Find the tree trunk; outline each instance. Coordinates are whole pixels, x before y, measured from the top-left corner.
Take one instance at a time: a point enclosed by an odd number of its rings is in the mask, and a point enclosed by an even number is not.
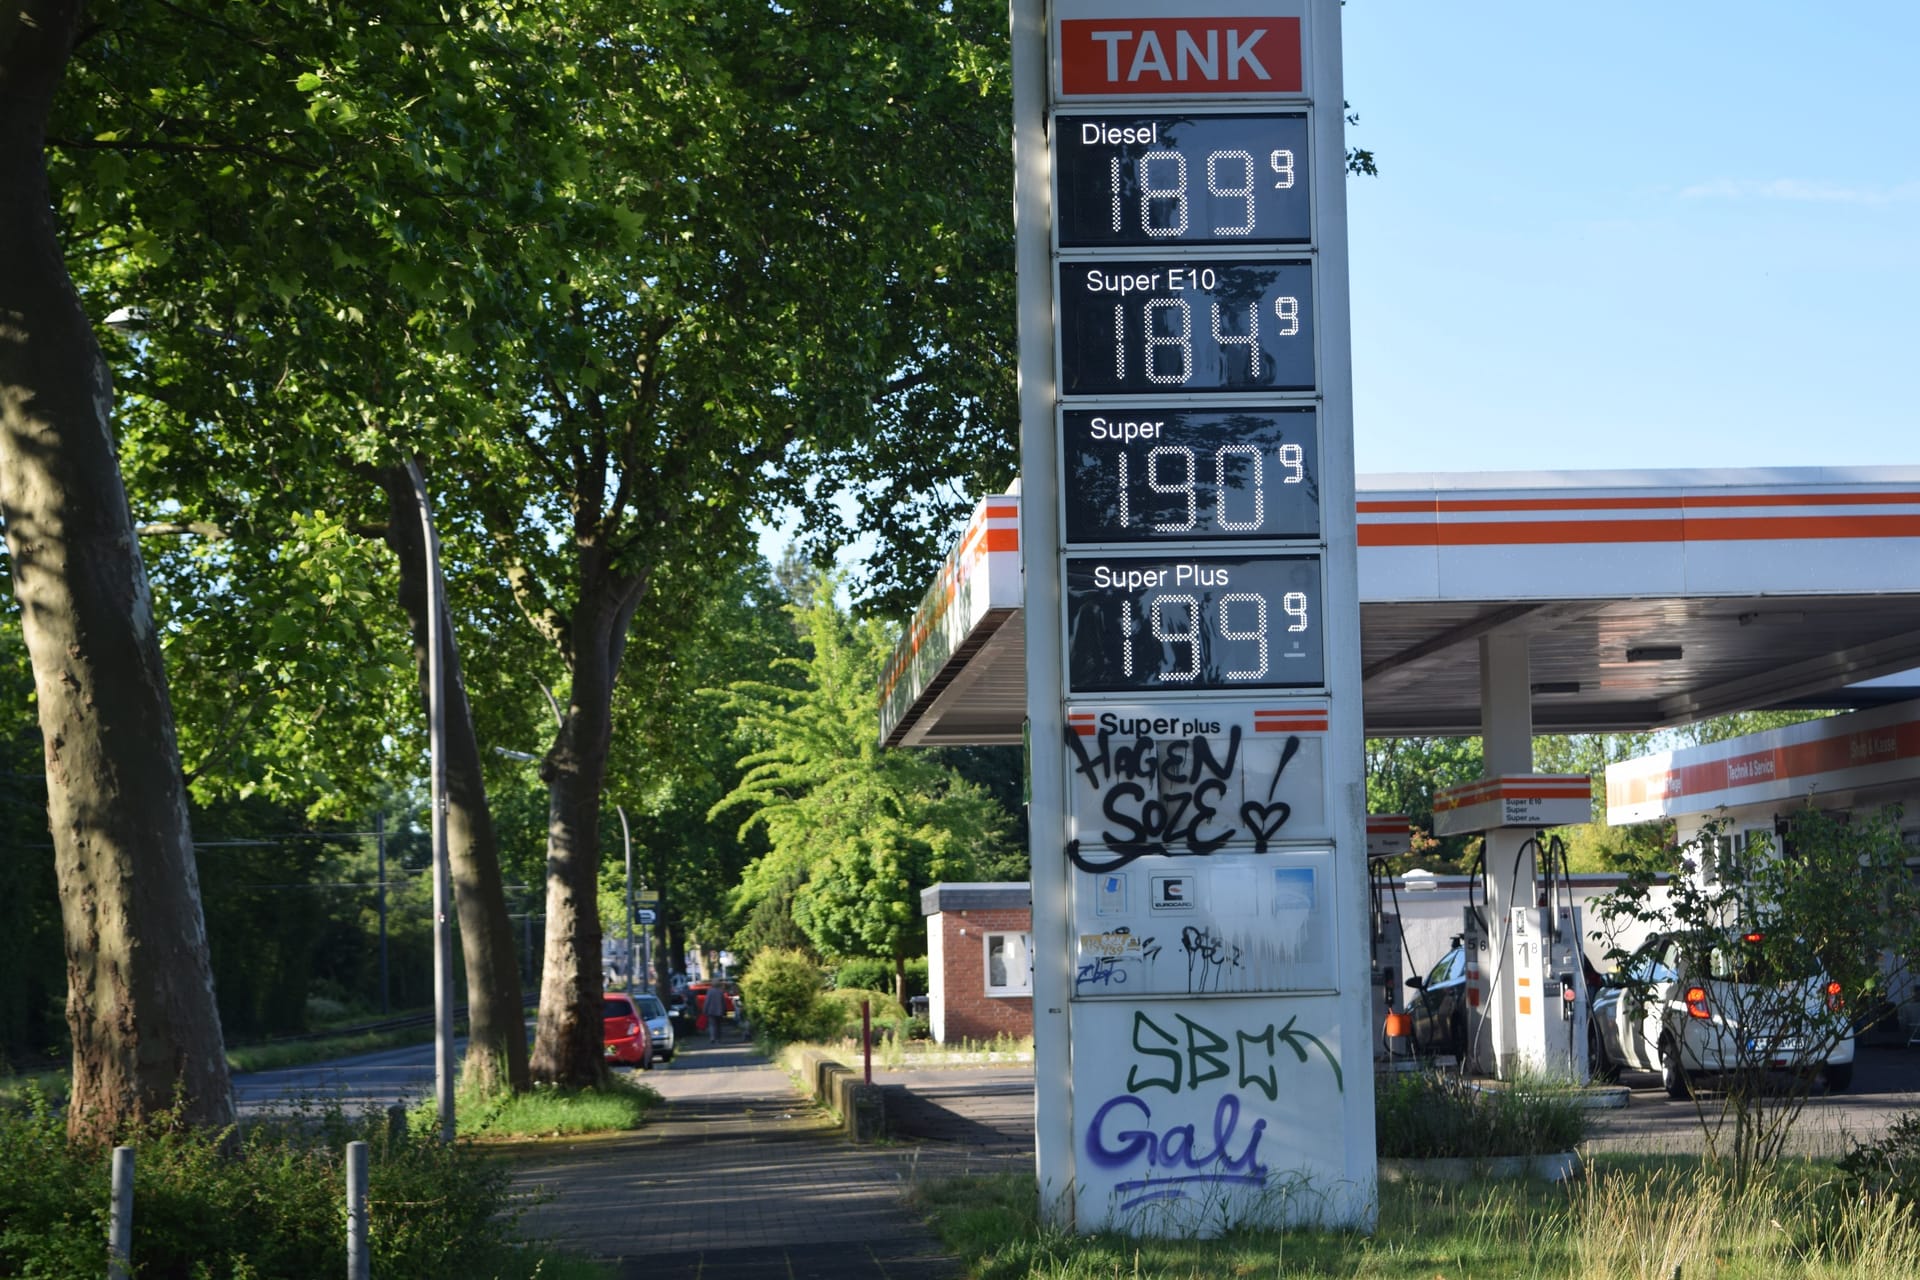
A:
[[[158,635],[110,429],[111,388],[107,368],[64,266],[46,183],[43,134],[49,104],[62,76],[81,8],[77,0],[23,0],[0,16],[0,278],[0,506],[37,694],[68,969],[68,1022],[74,1048],[68,1134],[105,1142],[166,1111],[192,1126],[231,1124],[234,1109],[207,948],[184,787]]]
[[[661,908],[663,916],[668,922],[662,934],[665,951],[661,958],[661,971],[666,989],[662,996],[671,995],[674,975],[685,976],[685,938],[684,927],[675,909],[669,906],[667,891],[663,888],[661,896]],[[665,914],[671,910],[675,912],[670,918]]]
[[[546,944],[532,1071],[535,1080],[576,1087],[604,1082],[601,945],[602,931],[598,915],[599,831],[603,783],[611,737],[611,706],[627,628],[643,587],[643,580],[583,572],[581,598],[572,628],[572,685],[565,715],[541,771],[550,793]]]
[[[462,1067],[462,1086],[490,1093],[506,1086],[519,1093],[529,1089],[529,1063],[519,971],[499,860],[497,836],[485,790],[479,748],[449,613],[442,611],[441,631],[444,641],[442,676],[448,853],[462,947],[469,1006],[469,1043]],[[424,533],[412,484],[404,467],[386,467],[379,479],[390,500],[386,539],[401,565],[399,600],[408,617],[423,703],[429,694],[427,565]]]

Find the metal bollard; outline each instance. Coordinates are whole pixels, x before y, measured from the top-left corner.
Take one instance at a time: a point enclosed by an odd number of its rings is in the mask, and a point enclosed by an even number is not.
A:
[[[362,1140],[347,1143],[346,1151],[348,1280],[370,1280],[370,1245],[367,1220],[368,1144]]]
[[[386,1111],[387,1125],[386,1133],[387,1145],[389,1150],[402,1146],[406,1142],[408,1134],[407,1125],[407,1110],[403,1105],[395,1104],[388,1107]]]
[[[112,1196],[110,1213],[108,1274],[109,1280],[128,1280],[130,1272],[134,1182],[134,1147],[119,1146],[113,1149],[111,1167]]]

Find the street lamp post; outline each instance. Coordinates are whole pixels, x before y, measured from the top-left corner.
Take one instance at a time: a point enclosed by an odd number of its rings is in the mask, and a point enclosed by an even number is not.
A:
[[[406,464],[422,519],[426,563],[429,731],[430,735],[430,790],[433,872],[435,1035],[435,1091],[440,1140],[451,1144],[455,1135],[454,1078],[452,1014],[453,981],[450,930],[451,889],[447,845],[444,738],[445,720],[442,687],[442,619],[445,587],[441,579],[438,542],[422,471],[411,457]]]

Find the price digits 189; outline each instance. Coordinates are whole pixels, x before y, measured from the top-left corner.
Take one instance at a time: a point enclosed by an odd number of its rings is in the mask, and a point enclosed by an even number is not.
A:
[[[1189,171],[1187,157],[1177,150],[1149,150],[1132,161],[1116,155],[1110,159],[1111,229],[1115,234],[1123,231],[1124,206],[1134,203],[1123,198],[1123,164],[1136,166],[1140,229],[1151,238],[1179,238],[1189,229]],[[1256,184],[1269,181],[1274,190],[1291,190],[1295,181],[1294,151],[1284,148],[1270,149],[1262,166],[1250,150],[1231,148],[1208,152],[1204,164],[1207,192],[1217,201],[1244,201],[1244,216],[1210,227],[1210,234],[1219,237],[1252,235],[1255,230]]]

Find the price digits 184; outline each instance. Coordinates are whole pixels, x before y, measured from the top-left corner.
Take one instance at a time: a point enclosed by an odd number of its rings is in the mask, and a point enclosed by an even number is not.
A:
[[[1141,308],[1138,332],[1144,374],[1151,383],[1176,386],[1190,381],[1194,371],[1194,308],[1186,299],[1161,297],[1148,299]],[[1265,303],[1272,308],[1272,336],[1287,338],[1300,334],[1300,299],[1290,294],[1240,303],[1215,297],[1207,300],[1211,338],[1222,352],[1232,357],[1234,347],[1243,348],[1248,379],[1262,378],[1261,316]],[[1125,294],[1138,291],[1197,291],[1210,294],[1220,286],[1217,272],[1211,267],[1190,267],[1132,275],[1089,270],[1086,275],[1089,291]],[[1128,377],[1128,307],[1122,303],[1113,304],[1115,379],[1124,380]]]

